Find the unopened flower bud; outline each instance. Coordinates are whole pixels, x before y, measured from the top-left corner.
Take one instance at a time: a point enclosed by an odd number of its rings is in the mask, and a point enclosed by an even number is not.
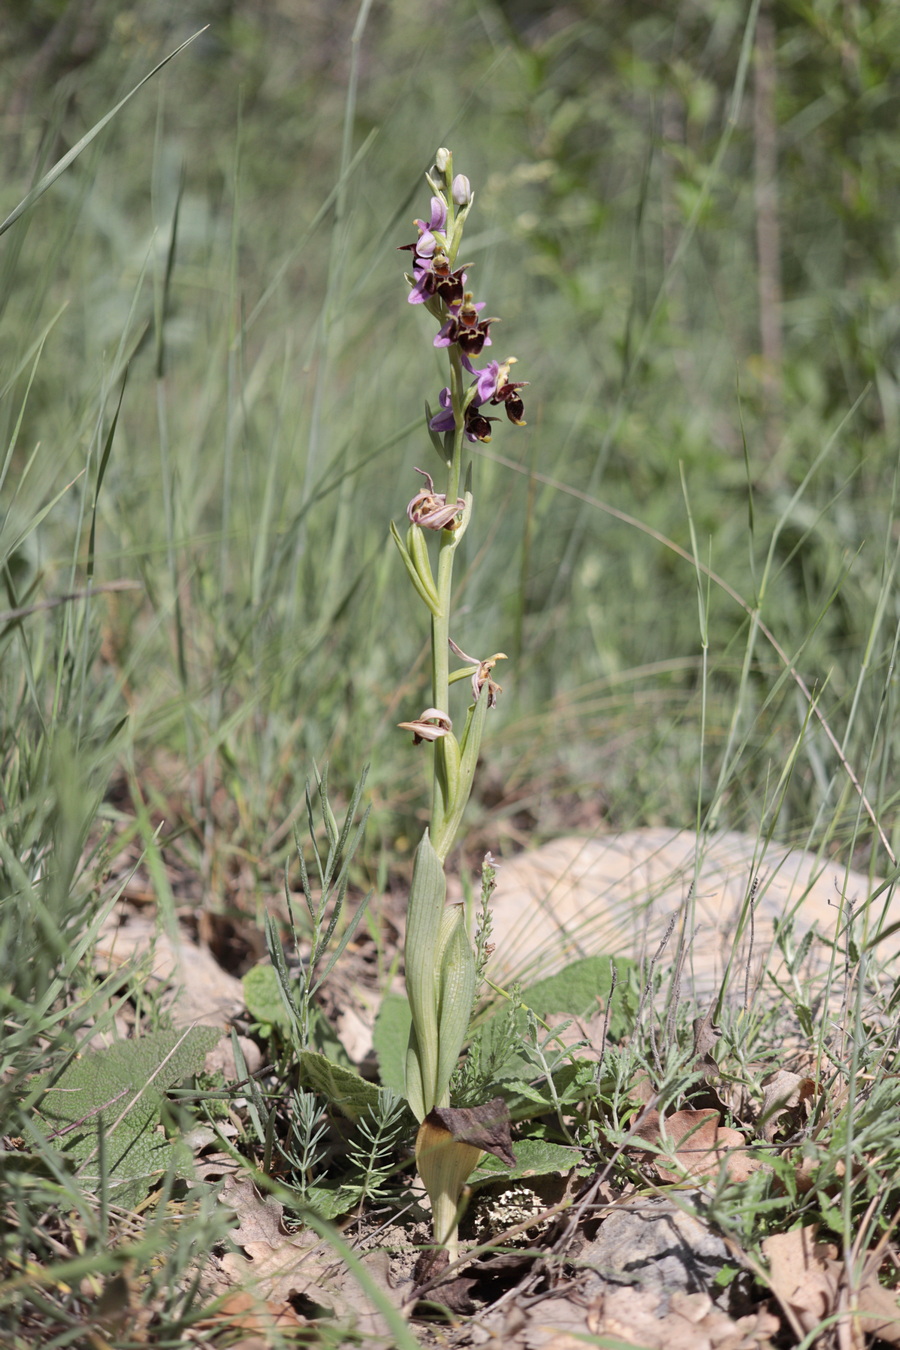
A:
[[[446,148],[442,147],[437,150],[435,158],[435,165],[439,172],[445,173],[448,166],[451,160],[451,152]]]
[[[456,205],[462,207],[468,205],[472,199],[472,191],[469,179],[464,174],[457,174],[454,178],[452,184],[452,197]]]

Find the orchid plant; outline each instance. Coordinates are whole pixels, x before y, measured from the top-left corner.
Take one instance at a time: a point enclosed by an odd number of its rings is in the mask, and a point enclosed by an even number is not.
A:
[[[428,431],[446,472],[446,490],[437,491],[431,474],[417,468],[425,482],[406,507],[409,525],[405,540],[392,523],[391,531],[415,591],[431,615],[431,702],[416,719],[399,725],[413,733],[413,744],[433,744],[432,817],[416,852],[407,916],[405,967],[412,1023],[406,1063],[406,1094],[420,1125],[416,1143],[417,1167],[431,1199],[436,1244],[456,1257],[459,1196],[484,1147],[498,1149],[479,1124],[450,1109],[450,1084],[467,1032],[476,991],[476,961],[462,905],[447,906],[444,867],[470,795],[486,718],[501,690],[492,675],[504,652],[481,658],[468,656],[450,635],[454,557],[473,515],[470,469],[462,479],[466,442],[489,441],[495,419],[485,409],[502,407],[512,424],[523,426],[522,382],[509,378],[516,358],[474,364],[492,344],[490,329],[499,320],[481,315],[486,306],[467,289],[469,263],[458,263],[464,228],[474,199],[469,179],[453,172],[451,152],[441,148],[426,178],[432,192],[430,220],[416,220],[417,240],[404,247],[412,253],[408,303],[424,306],[439,326],[432,343],[447,353],[450,383],[439,393],[439,412],[427,411]],[[449,710],[451,685],[469,679],[472,695],[461,733],[457,735]],[[437,536],[435,569],[428,540]],[[464,664],[451,671],[451,654]]]

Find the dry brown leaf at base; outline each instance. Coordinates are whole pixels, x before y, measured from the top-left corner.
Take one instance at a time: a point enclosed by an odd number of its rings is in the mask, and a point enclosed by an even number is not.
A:
[[[663,1120],[657,1111],[649,1112],[635,1132],[635,1141],[641,1139],[658,1146],[654,1151],[653,1164],[661,1180],[677,1182],[687,1177],[716,1176],[723,1166],[730,1180],[737,1182],[743,1181],[763,1164],[758,1159],[748,1155],[746,1139],[739,1131],[719,1125],[720,1115],[716,1110],[687,1110],[676,1112]],[[677,1171],[666,1167],[664,1160],[673,1160],[677,1165]],[[633,1147],[641,1148],[636,1141]]]
[[[769,1264],[768,1279],[773,1292],[795,1327],[805,1334],[811,1333],[832,1314],[846,1310],[844,1325],[849,1325],[852,1345],[861,1347],[875,1338],[900,1347],[900,1303],[897,1292],[886,1289],[878,1283],[876,1274],[870,1274],[856,1291],[851,1291],[844,1262],[838,1259],[838,1249],[834,1244],[816,1241],[817,1225],[767,1237],[761,1246]]]
[[[333,1260],[333,1255],[323,1247],[316,1234],[305,1229],[293,1234],[287,1232],[283,1222],[283,1206],[271,1197],[262,1198],[248,1178],[226,1177],[221,1193],[221,1202],[236,1213],[240,1225],[229,1234],[233,1243],[241,1248],[244,1254],[226,1253],[221,1264],[228,1284],[252,1288],[258,1299],[276,1304],[286,1303],[291,1297],[301,1295],[316,1303],[315,1290],[327,1297],[327,1291],[318,1287],[317,1278]]]
[[[813,1078],[780,1069],[763,1081],[762,1132],[764,1139],[771,1142],[783,1128],[795,1129],[806,1123],[812,1108],[816,1087]]]
[[[235,1346],[235,1350],[263,1350],[272,1345],[272,1333],[285,1335],[305,1325],[289,1303],[276,1304],[261,1300],[244,1289],[226,1295],[214,1313],[196,1323],[197,1330],[208,1331],[215,1334],[225,1331],[239,1331],[247,1333]]]
[[[320,1320],[352,1323],[361,1336],[385,1336],[390,1333],[384,1318],[371,1297],[328,1244],[309,1230],[287,1233],[283,1221],[283,1206],[272,1198],[261,1199],[250,1181],[227,1178],[222,1189],[222,1201],[237,1214],[241,1224],[229,1236],[244,1253],[228,1252],[220,1261],[225,1287],[251,1291],[259,1301],[275,1307],[299,1302],[307,1322]],[[386,1251],[375,1251],[362,1258],[370,1278],[383,1293],[393,1296],[388,1279],[389,1258]]]

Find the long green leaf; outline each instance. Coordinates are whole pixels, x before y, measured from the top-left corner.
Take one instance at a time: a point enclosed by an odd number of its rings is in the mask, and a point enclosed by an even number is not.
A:
[[[161,61],[117,104],[86,133],[39,181],[0,225],[0,235],[6,232],[20,217],[24,215],[61,175],[142,87],[169,62],[205,31],[207,24],[182,43]]]
[[[443,869],[426,830],[416,852],[407,916],[406,947],[406,981],[414,1028],[407,1057],[407,1100],[420,1122],[434,1106],[438,1066],[438,1007],[439,973],[436,965],[446,890],[446,882]]]
[[[115,412],[107,434],[99,466],[92,509],[88,548],[87,575],[89,582],[93,579],[95,567],[95,551],[97,512],[102,485],[109,460],[124,396],[129,367],[126,366]]]
[[[440,980],[438,1022],[438,1061],[435,1087],[436,1105],[449,1106],[449,1084],[468,1030],[476,989],[476,970],[473,952],[466,928],[463,906],[455,906],[444,911],[442,918],[442,950],[440,958]]]

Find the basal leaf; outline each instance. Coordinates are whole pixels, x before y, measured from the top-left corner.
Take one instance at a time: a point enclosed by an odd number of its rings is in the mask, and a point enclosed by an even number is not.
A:
[[[577,1149],[533,1139],[515,1140],[516,1167],[510,1168],[493,1155],[486,1155],[471,1176],[469,1184],[474,1187],[502,1177],[511,1180],[528,1176],[538,1176],[569,1171],[582,1161],[582,1155]]]
[[[376,1109],[382,1089],[363,1079],[355,1072],[333,1062],[318,1052],[304,1050],[299,1057],[301,1086],[318,1093],[351,1120],[356,1121],[368,1111]]]
[[[285,1036],[289,1034],[290,1022],[280,990],[277,972],[272,965],[256,965],[241,978],[245,1003],[249,1013],[258,1023],[275,1028]]]
[[[381,1083],[386,1088],[403,1095],[405,1091],[405,1062],[411,1024],[411,1013],[408,1001],[404,995],[389,993],[382,1000],[373,1030],[373,1044],[378,1057]]]
[[[48,1080],[37,1110],[38,1123],[52,1144],[74,1164],[87,1190],[96,1191],[105,1186],[109,1200],[129,1208],[140,1201],[158,1177],[179,1160],[172,1142],[157,1130],[161,1106],[167,1089],[202,1070],[206,1055],[220,1039],[218,1028],[196,1027],[186,1031],[162,1031],[131,1041],[119,1041],[102,1051],[88,1053],[73,1061],[55,1081]]]
[[[613,968],[616,973],[616,987],[612,997],[608,1035],[618,1041],[632,1029],[638,996],[636,966],[634,961],[623,957],[591,956],[572,962],[557,974],[537,982],[523,991],[522,1002],[543,1020],[555,1013],[578,1017],[597,1012],[609,1003]]]

